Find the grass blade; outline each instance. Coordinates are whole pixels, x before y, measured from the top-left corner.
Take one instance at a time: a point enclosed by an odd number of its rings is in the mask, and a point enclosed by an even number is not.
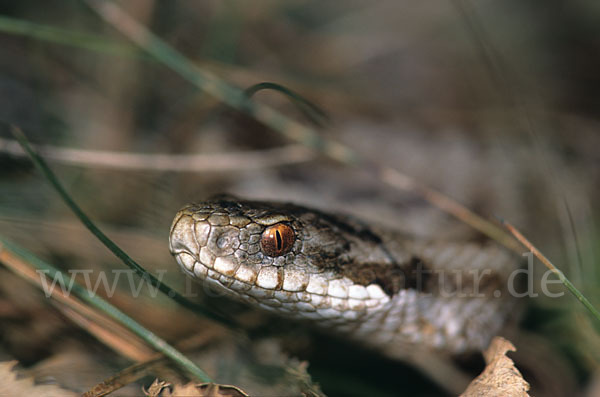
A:
[[[251,86],[244,91],[245,95],[250,98],[259,91],[264,90],[273,90],[281,93],[291,100],[303,114],[303,115],[315,125],[321,127],[330,122],[329,116],[318,106],[291,89],[276,83],[268,82],[263,82]]]
[[[98,309],[126,327],[155,349],[171,359],[182,368],[197,378],[204,382],[212,382],[211,378],[200,368],[184,355],[165,341],[147,329],[130,317],[100,297],[94,294],[90,294],[88,290],[76,283],[73,283],[71,291],[80,299]],[[5,250],[27,262],[37,269],[47,274],[48,278],[55,279],[58,277],[67,278],[62,272],[51,265],[43,261],[31,253],[16,245],[7,241],[0,237],[0,255],[7,255],[3,251]]]
[[[526,238],[513,226],[508,222],[503,220],[502,224],[527,248],[550,270],[555,274],[565,286],[583,305],[599,322],[600,320],[600,313],[589,301],[568,279],[558,268],[554,265]]]
[[[116,256],[127,266],[135,271],[137,274],[170,298],[182,306],[193,311],[230,327],[236,327],[233,321],[222,315],[209,311],[205,308],[185,298],[175,290],[160,281],[132,259],[100,230],[74,201],[60,183],[57,178],[43,159],[33,150],[23,132],[17,127],[11,126],[11,132],[34,163],[58,193],[63,200],[85,226],[93,234]]]
[[[101,36],[36,23],[28,21],[4,16],[0,16],[0,32],[11,33],[9,34],[20,35],[35,39],[84,49],[99,52],[109,53],[117,55],[134,56],[142,56],[137,49],[129,44],[109,40]]]

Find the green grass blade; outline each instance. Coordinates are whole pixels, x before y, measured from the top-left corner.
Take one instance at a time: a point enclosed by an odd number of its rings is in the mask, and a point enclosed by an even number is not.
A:
[[[211,312],[202,306],[195,303],[185,298],[175,290],[160,281],[132,259],[100,230],[74,201],[70,196],[46,163],[31,147],[22,131],[16,127],[12,126],[11,131],[14,136],[39,170],[41,171],[63,200],[85,226],[93,234],[116,256],[127,266],[135,271],[136,273],[177,303],[184,307],[230,327],[236,327],[234,322],[222,315]]]
[[[565,286],[583,305],[586,309],[592,313],[596,320],[600,321],[600,313],[582,293],[567,279],[561,271],[558,270],[553,272],[558,275],[559,279],[562,281]]]
[[[263,82],[251,86],[244,91],[245,95],[250,98],[259,91],[264,90],[273,90],[281,93],[290,99],[299,109],[304,115],[306,117],[317,126],[321,127],[330,122],[329,116],[318,106],[291,89],[276,83],[268,82]]]
[[[182,368],[203,382],[212,382],[211,378],[200,368],[184,355],[172,346],[111,304],[95,294],[91,294],[87,289],[75,282],[74,282],[71,290],[77,297],[111,317],[123,325],[141,338],[147,343],[155,349],[171,359]],[[46,273],[49,278],[54,279],[58,277],[67,278],[67,276],[55,267],[45,262],[26,250],[0,237],[0,250],[6,249],[30,264],[37,269]]]
[[[551,271],[555,274],[567,289],[568,291],[572,293],[595,318],[600,322],[600,313],[591,303],[571,282],[562,272],[517,229],[510,223],[504,220],[499,220],[515,237],[526,248],[536,257]]]
[[[35,39],[84,49],[92,51],[108,53],[127,56],[138,56],[142,55],[138,49],[130,44],[109,40],[101,36],[64,29],[0,15],[0,32],[23,36]]]
[[[249,115],[273,130],[282,134],[288,138],[325,153],[331,157],[346,164],[353,165],[359,163],[360,159],[353,150],[330,139],[325,139],[316,131],[290,119],[271,107],[250,101],[244,91],[239,88],[229,84],[207,70],[199,68],[179,52],[157,36],[152,33],[125,13],[114,3],[110,1],[82,0],[108,22],[150,55],[177,73],[199,89],[237,110]]]

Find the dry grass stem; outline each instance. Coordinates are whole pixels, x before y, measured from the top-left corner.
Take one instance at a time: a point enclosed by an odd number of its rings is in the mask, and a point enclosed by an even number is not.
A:
[[[140,362],[125,369],[96,385],[86,392],[82,397],[100,397],[111,393],[147,375],[157,366],[168,362],[167,358],[159,353],[155,353],[142,362]],[[216,326],[212,328],[206,328],[201,332],[183,340],[176,344],[175,347],[181,350],[186,350],[196,348],[207,344],[225,335],[221,327]]]
[[[527,248],[550,270],[554,273],[571,293],[590,311],[597,321],[600,321],[600,313],[589,301],[570,281],[559,269],[555,266],[528,240],[513,226],[508,221],[502,221],[503,225]]]
[[[219,153],[195,154],[173,154],[157,153],[151,154],[77,149],[46,145],[32,145],[45,159],[60,163],[88,167],[123,170],[192,172],[237,171],[248,169],[258,169],[307,162],[315,158],[315,153],[301,144],[294,144],[265,150]],[[28,157],[17,141],[4,138],[0,138],[0,152],[2,152],[21,157]]]
[[[416,193],[432,205],[452,215],[461,221],[493,239],[516,253],[521,253],[521,248],[518,243],[514,239],[491,222],[480,216],[455,200],[445,195],[418,182],[413,178],[402,173],[397,170],[387,167],[381,167],[380,176],[381,180],[392,187]]]
[[[115,351],[133,361],[143,361],[156,354],[140,338],[115,321],[81,302],[72,295],[64,293],[60,288],[54,288],[51,293],[57,308],[73,321]],[[32,266],[3,247],[0,241],[0,262],[4,263],[10,270],[27,281],[43,289],[41,278],[46,276],[36,272]]]

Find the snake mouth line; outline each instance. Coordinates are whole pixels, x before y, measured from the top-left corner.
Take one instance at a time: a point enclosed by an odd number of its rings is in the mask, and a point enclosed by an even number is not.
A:
[[[376,284],[367,287],[352,285],[349,279],[327,280],[319,274],[307,278],[303,276],[299,283],[297,272],[287,272],[283,269],[270,266],[264,267],[257,271],[243,264],[235,266],[225,263],[226,259],[215,260],[212,266],[202,262],[199,257],[186,250],[174,253],[176,259],[185,273],[205,282],[219,291],[271,311],[280,311],[290,314],[298,313],[301,317],[312,318],[337,318],[341,316],[345,320],[357,318],[360,313],[365,314],[370,309],[377,309],[390,300]],[[286,283],[285,279],[292,280]]]
[[[385,295],[382,300],[369,298],[365,299],[342,298],[310,293],[306,291],[299,291],[293,292],[280,289],[269,289],[246,283],[233,276],[224,275],[197,262],[194,265],[193,273],[196,277],[200,273],[206,274],[200,278],[217,290],[241,300],[269,311],[291,316],[308,319],[329,320],[333,323],[341,323],[351,320],[355,320],[361,316],[367,314],[368,309],[377,309],[389,300]],[[181,253],[175,256],[180,264],[184,261],[190,261],[184,258],[189,254]]]

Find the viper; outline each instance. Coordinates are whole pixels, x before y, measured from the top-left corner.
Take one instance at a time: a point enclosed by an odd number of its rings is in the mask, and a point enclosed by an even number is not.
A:
[[[256,307],[284,316],[309,322],[347,337],[391,357],[410,361],[430,373],[443,370],[434,366],[432,357],[443,357],[485,349],[492,337],[500,332],[516,303],[510,292],[510,278],[518,263],[511,254],[492,242],[434,241],[412,236],[405,233],[368,224],[351,216],[334,214],[287,203],[242,200],[231,196],[219,196],[204,202],[186,205],[176,215],[170,230],[170,250],[185,273],[212,286],[227,295]],[[449,376],[433,373],[441,382]]]

